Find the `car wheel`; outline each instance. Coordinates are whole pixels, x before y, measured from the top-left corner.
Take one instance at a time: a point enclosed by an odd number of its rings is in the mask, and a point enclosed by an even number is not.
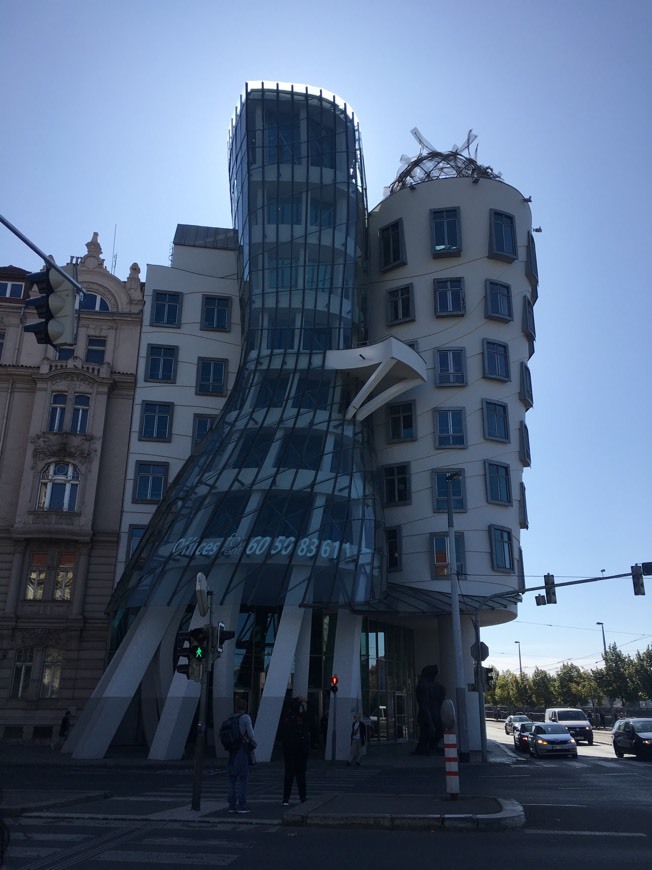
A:
[[[616,747],[614,747],[614,751],[616,756],[619,758],[623,758],[624,756],[624,752]]]
[[[592,746],[594,742],[594,739],[592,735],[591,736],[587,738],[587,744],[590,746]]]
[[[505,725],[504,731],[505,729],[505,734],[508,734],[509,732],[507,726]]]

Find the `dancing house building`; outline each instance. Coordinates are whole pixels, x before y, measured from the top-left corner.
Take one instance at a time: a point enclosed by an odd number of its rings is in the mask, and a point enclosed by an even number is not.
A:
[[[306,697],[316,714],[329,713],[329,736],[337,720],[336,757],[346,754],[351,711],[358,709],[370,718],[375,739],[400,740],[414,735],[414,678],[425,664],[438,663],[444,685],[455,686],[450,584],[459,595],[466,682],[473,683],[473,625],[512,619],[523,575],[519,530],[527,526],[522,470],[530,462],[524,411],[533,404],[528,364],[533,348],[537,276],[529,208],[524,197],[492,171],[456,150],[446,155],[424,147],[377,207],[368,213],[359,130],[351,108],[332,94],[298,85],[249,85],[233,122],[230,139],[230,179],[242,324],[240,362],[216,421],[169,486],[125,568],[112,599],[115,653],[66,748],[78,757],[103,756],[128,710],[136,710],[153,759],[180,756],[195,716],[199,687],[173,669],[176,631],[206,623],[196,607],[196,575],[205,575],[213,604],[212,617],[236,632],[213,669],[210,721],[219,722],[232,708],[233,694],[245,696],[256,719],[259,758],[271,758],[280,713],[288,692]],[[479,746],[478,707],[468,697],[470,743]],[[455,514],[455,557],[449,560],[449,506]],[[333,673],[340,679],[336,706],[326,689]]]

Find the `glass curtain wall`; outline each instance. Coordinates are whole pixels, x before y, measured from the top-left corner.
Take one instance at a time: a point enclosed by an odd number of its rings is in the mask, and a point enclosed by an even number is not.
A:
[[[365,196],[362,157],[357,124],[348,107],[337,98],[297,86],[267,88],[264,84],[247,90],[231,129],[230,178],[234,226],[239,240],[239,274],[244,346],[236,380],[218,422],[169,488],[114,594],[112,608],[134,609],[150,602],[171,603],[193,600],[196,572],[205,573],[218,603],[240,601],[243,612],[281,607],[288,599],[305,606],[334,608],[381,598],[383,590],[382,515],[376,486],[370,427],[344,419],[349,391],[346,376],[328,367],[328,350],[355,347],[364,329],[359,303],[365,245]],[[269,633],[270,625],[255,628]]]

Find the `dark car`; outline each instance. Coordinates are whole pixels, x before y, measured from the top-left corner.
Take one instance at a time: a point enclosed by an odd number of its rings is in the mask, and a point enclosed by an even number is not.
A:
[[[533,728],[528,735],[528,744],[529,752],[537,757],[555,755],[568,755],[573,758],[577,758],[577,743],[566,727],[558,723],[546,722],[544,723],[535,723]]]
[[[535,723],[530,721],[524,721],[526,722],[515,723],[513,729],[514,748],[518,751],[528,751],[528,736],[534,727]]]
[[[612,740],[614,751],[617,757],[621,758],[626,754],[634,754],[638,759],[648,758],[652,759],[652,718],[625,717],[616,722],[612,731]]]
[[[528,716],[524,714],[520,713],[508,716],[505,722],[504,726],[506,735],[512,733],[514,728],[515,724],[527,721],[530,721]]]

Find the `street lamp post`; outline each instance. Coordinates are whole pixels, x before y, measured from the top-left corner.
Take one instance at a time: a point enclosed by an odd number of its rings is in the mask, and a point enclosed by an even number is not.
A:
[[[448,542],[449,573],[451,585],[451,607],[452,629],[454,649],[456,686],[455,693],[457,712],[459,755],[460,761],[466,762],[470,761],[466,701],[466,695],[464,687],[464,675],[459,598],[459,581],[457,557],[455,542],[453,510],[452,485],[454,480],[460,480],[460,472],[453,472],[446,475],[447,490]]]
[[[607,648],[605,636],[604,623],[599,621],[595,624],[601,626],[602,633],[603,647],[604,653],[606,656],[607,652]]]
[[[521,680],[523,676],[522,666],[521,651],[521,646],[520,641],[514,641],[516,642],[514,643],[518,645],[519,663],[519,673]]]

